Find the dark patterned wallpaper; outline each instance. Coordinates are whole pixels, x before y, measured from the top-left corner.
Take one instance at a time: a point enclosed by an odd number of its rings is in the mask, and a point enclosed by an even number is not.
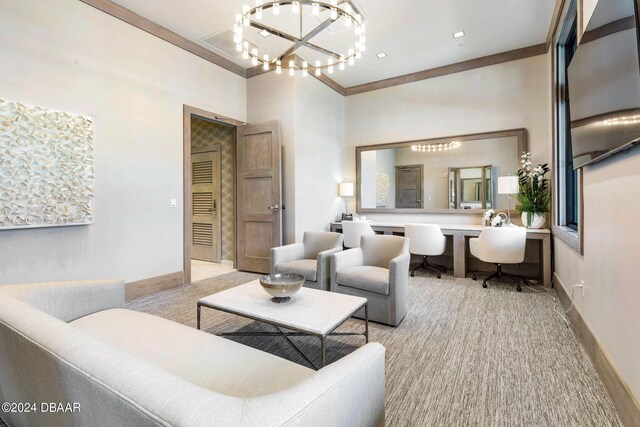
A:
[[[192,153],[199,153],[209,151],[212,145],[221,145],[221,193],[220,208],[222,215],[221,219],[222,225],[222,260],[234,260],[234,193],[233,186],[235,169],[234,164],[234,152],[235,148],[234,129],[230,127],[200,119],[191,118],[191,128],[192,136],[191,141]]]

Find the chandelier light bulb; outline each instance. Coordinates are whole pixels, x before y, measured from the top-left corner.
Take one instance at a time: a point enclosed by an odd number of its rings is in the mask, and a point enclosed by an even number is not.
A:
[[[242,23],[242,14],[236,14],[235,16],[235,20],[236,24],[241,25]]]
[[[362,33],[359,37],[359,40],[361,44],[365,44],[366,40],[366,36],[363,34]]]
[[[353,10],[350,4],[348,2],[344,4],[344,11],[348,14],[350,15],[353,14]]]
[[[315,62],[315,75],[319,77],[321,74],[321,61],[317,60]]]
[[[345,18],[345,26],[348,27],[352,26],[352,19],[350,15],[346,15]]]
[[[302,73],[303,77],[307,77],[308,75],[308,63],[307,61],[303,61],[302,68]]]
[[[269,66],[269,56],[270,55],[266,54],[264,55],[263,56],[263,70],[268,71],[269,71],[270,67]]]
[[[280,7],[279,3],[274,3],[272,6],[272,11],[273,15],[279,15],[280,11]]]
[[[263,11],[261,7],[260,7],[256,9],[255,15],[257,20],[262,20],[263,18]]]
[[[361,31],[360,29],[362,35],[366,34],[366,26],[363,22],[361,25]]]
[[[276,72],[277,74],[281,74],[282,72],[281,62],[282,61],[278,60],[276,62]]]
[[[313,3],[312,6],[312,11],[313,15],[319,15],[320,12],[320,8],[318,3]]]
[[[328,72],[329,74],[333,74],[334,70],[333,61],[333,59],[328,59]]]
[[[290,62],[289,60],[289,76],[294,76],[295,74],[295,63],[292,59]]]
[[[292,13],[296,14],[300,12],[300,6],[299,1],[293,1],[291,5],[292,9]]]
[[[331,8],[330,13],[330,19],[335,21],[336,20],[338,19],[338,13],[336,8]]]
[[[243,47],[242,43],[237,43],[236,46],[236,51],[239,52],[243,52]]]
[[[249,57],[249,46],[247,41],[245,41],[243,42],[243,46],[242,55],[243,59],[248,59]]]
[[[251,51],[252,59],[252,65],[256,66],[257,64],[258,66],[258,52],[257,48],[253,48]]]
[[[341,55],[340,58],[339,66],[339,70],[341,70],[341,71],[345,69],[345,59],[344,55]]]
[[[359,24],[356,24],[354,30],[354,34],[357,36],[361,34],[361,28]]]

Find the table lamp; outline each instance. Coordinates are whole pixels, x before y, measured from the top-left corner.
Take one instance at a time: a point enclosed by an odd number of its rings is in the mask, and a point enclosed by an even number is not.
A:
[[[348,212],[347,197],[353,197],[354,195],[354,184],[351,182],[344,182],[339,184],[339,196],[344,198],[345,202],[345,214],[349,213]]]
[[[498,194],[506,194],[508,201],[508,224],[511,224],[510,209],[510,196],[519,193],[519,180],[517,176],[505,176],[503,177],[498,177]]]

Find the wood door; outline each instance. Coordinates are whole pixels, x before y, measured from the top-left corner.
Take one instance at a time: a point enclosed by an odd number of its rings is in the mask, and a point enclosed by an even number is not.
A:
[[[268,273],[270,269],[270,248],[282,245],[281,167],[280,162],[280,143],[279,122],[275,121],[263,124],[246,126],[238,129],[237,156],[237,265],[239,270],[263,273]]]
[[[423,208],[423,165],[408,165],[406,166],[396,166],[396,208]]]
[[[220,149],[208,152],[191,155],[191,207],[192,241],[191,258],[214,262],[221,262],[221,215],[219,211],[219,203],[221,190],[220,173]]]

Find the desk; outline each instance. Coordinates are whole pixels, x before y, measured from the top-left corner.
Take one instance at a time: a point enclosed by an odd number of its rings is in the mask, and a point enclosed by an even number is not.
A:
[[[447,224],[441,224],[440,227],[445,236],[452,236],[453,240],[453,253],[454,277],[463,278],[467,277],[469,252],[468,249],[468,238],[479,236],[484,227],[480,225],[467,224],[463,225]],[[550,287],[552,274],[551,267],[551,233],[549,229],[527,229],[527,240],[540,240],[540,265],[539,272],[545,287]],[[396,235],[404,235],[404,223],[383,222],[369,221],[369,223],[375,232],[379,234]],[[331,231],[338,232],[342,232],[342,222],[332,222],[330,226]]]

